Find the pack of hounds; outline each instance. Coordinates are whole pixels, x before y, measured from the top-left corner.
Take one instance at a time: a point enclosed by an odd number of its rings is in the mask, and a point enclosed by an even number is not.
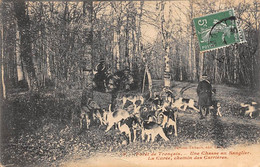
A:
[[[170,135],[178,136],[178,125],[177,121],[179,112],[183,111],[200,112],[200,111],[195,100],[175,96],[171,90],[163,90],[162,93],[155,93],[154,98],[150,99],[146,99],[142,94],[126,95],[122,95],[117,97],[115,101],[115,105],[109,104],[108,109],[101,108],[96,102],[90,99],[87,108],[81,107],[80,127],[82,129],[84,124],[88,130],[90,125],[93,122],[97,123],[101,126],[106,126],[106,132],[116,129],[122,134],[126,135],[129,143],[134,142],[138,139],[142,141],[155,141],[155,137],[159,136],[166,141],[168,141]],[[258,110],[256,101],[251,103],[240,103],[240,114],[253,118],[254,112]],[[221,106],[219,102],[213,100],[213,104],[210,107],[210,113],[216,116],[222,116],[221,111]]]
[[[155,137],[159,136],[166,141],[170,140],[167,136],[174,134],[177,138],[178,134],[178,126],[177,122],[178,116],[178,112],[185,111],[196,112],[200,112],[199,107],[197,107],[197,103],[194,99],[190,99],[174,96],[173,92],[169,90],[164,90],[160,93],[155,94],[153,99],[146,100],[142,94],[128,95],[124,95],[116,98],[116,104],[112,109],[112,104],[109,105],[108,109],[103,109],[94,101],[90,99],[87,109],[83,107],[81,108],[80,127],[82,129],[85,123],[87,130],[92,122],[99,123],[99,126],[106,126],[106,132],[110,131],[108,130],[118,129],[120,133],[125,135],[128,139],[129,143],[137,141],[138,135],[141,141],[155,141]],[[244,116],[248,116],[253,119],[253,114],[259,110],[258,104],[255,101],[250,103],[241,103],[240,106],[239,113]],[[221,111],[221,107],[220,102],[213,101],[212,106],[209,107],[210,113],[216,116],[222,116]]]

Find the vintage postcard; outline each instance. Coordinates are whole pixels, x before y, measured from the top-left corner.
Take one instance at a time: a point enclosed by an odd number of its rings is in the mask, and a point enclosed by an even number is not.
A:
[[[212,0],[130,1],[55,0],[1,0],[0,4],[1,14],[0,58],[1,66],[0,105],[0,167],[45,167],[50,166],[73,167],[169,167],[173,166],[180,167],[260,167],[260,73],[260,4],[258,0]]]

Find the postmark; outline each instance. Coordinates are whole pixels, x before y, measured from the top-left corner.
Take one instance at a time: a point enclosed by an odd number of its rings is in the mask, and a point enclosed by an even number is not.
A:
[[[246,42],[243,30],[239,27],[237,22],[237,18],[233,9],[230,9],[225,11],[212,14],[196,18],[193,19],[196,31],[197,36],[199,41],[200,50],[201,52],[213,50],[229,46],[233,44],[243,43]]]

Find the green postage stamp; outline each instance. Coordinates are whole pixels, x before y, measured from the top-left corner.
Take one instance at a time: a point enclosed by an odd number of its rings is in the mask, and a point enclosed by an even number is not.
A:
[[[206,51],[212,50],[228,46],[232,44],[246,42],[243,30],[238,27],[237,20],[233,9],[229,10],[212,14],[197,18],[194,18],[194,23],[196,31],[197,36],[199,41],[200,50],[201,52]]]

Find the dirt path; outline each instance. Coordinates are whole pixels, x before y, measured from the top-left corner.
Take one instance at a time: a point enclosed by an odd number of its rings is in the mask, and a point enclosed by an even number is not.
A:
[[[181,137],[189,136],[190,138],[197,139],[207,140],[212,142],[218,147],[228,147],[235,144],[258,143],[260,138],[260,124],[259,120],[243,118],[243,119],[232,116],[218,117],[208,116],[204,119],[200,119],[199,114],[195,113],[191,114],[183,113],[179,113],[179,133]]]
[[[241,118],[233,116],[225,116],[219,117],[219,116],[215,118],[219,120],[220,120],[224,123],[229,124],[241,124],[251,126],[255,126],[260,127],[260,122],[258,118],[254,119],[246,118]],[[199,121],[204,121],[200,119],[199,114],[194,112],[195,113],[179,112],[178,115],[181,118],[179,119],[183,119],[192,120],[196,122]],[[213,116],[209,116],[204,119],[208,120],[213,119]]]

